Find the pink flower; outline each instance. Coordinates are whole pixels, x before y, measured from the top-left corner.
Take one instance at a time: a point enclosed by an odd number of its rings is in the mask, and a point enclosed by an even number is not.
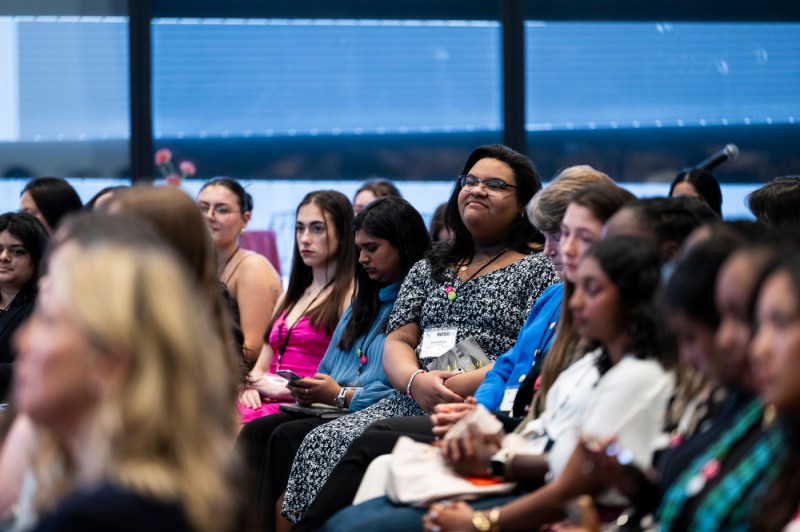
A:
[[[182,183],[181,177],[179,175],[175,174],[171,174],[166,177],[166,182],[170,185],[176,187],[180,187]]]
[[[194,164],[189,161],[182,161],[179,166],[180,170],[184,176],[194,176],[196,173],[196,168]]]
[[[165,164],[171,161],[172,157],[172,152],[168,149],[164,148],[158,150],[155,155],[155,161],[157,165]]]

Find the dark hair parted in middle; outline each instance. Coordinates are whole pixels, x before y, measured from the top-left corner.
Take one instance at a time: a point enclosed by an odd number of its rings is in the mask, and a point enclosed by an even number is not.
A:
[[[625,305],[630,312],[629,323],[630,342],[625,349],[639,358],[652,358],[658,360],[666,367],[670,367],[675,361],[676,355],[671,346],[662,314],[656,305],[656,298],[660,285],[661,257],[658,251],[646,241],[633,236],[620,236],[597,242],[587,252],[583,260],[595,259],[605,274],[618,289],[621,304]]]
[[[413,265],[423,257],[424,253],[431,249],[431,240],[422,217],[410,203],[399,197],[387,196],[376,199],[365,207],[353,220],[353,231],[362,231],[374,237],[386,240],[399,252],[400,270],[404,278]],[[351,349],[356,339],[366,334],[380,307],[379,292],[382,286],[372,280],[361,265],[355,264],[355,275],[357,286],[355,295],[351,304],[351,317],[339,342],[339,347],[344,350]]]
[[[469,156],[460,174],[466,175],[479,160],[487,158],[495,159],[506,164],[512,169],[516,182],[515,194],[521,213],[508,230],[506,241],[508,248],[521,253],[528,254],[532,252],[531,243],[543,243],[543,238],[540,232],[530,224],[524,214],[524,208],[536,192],[542,188],[540,180],[531,162],[526,156],[500,144],[477,147]],[[471,259],[474,255],[474,243],[471,235],[461,218],[458,203],[459,195],[462,189],[461,182],[457,180],[447,204],[445,215],[446,225],[454,232],[452,245],[434,249],[429,255],[433,278],[442,280],[445,271],[449,265],[465,260]]]
[[[352,229],[353,209],[349,199],[340,192],[332,190],[322,190],[308,193],[299,204],[296,213],[304,206],[310,204],[316,205],[323,213],[326,231],[333,230],[338,242],[338,252],[330,259],[336,261],[335,277],[330,294],[324,303],[307,312],[313,327],[325,327],[326,334],[331,335],[339,320],[340,307],[352,285],[354,273],[354,242]],[[273,321],[285,311],[291,308],[302,296],[305,290],[313,280],[312,268],[303,262],[298,245],[295,243],[293,253],[292,264],[287,291],[280,307],[274,313]]]
[[[700,199],[704,202],[716,213],[719,218],[723,218],[721,209],[722,201],[722,196],[719,184],[715,177],[709,171],[701,169],[684,169],[674,178],[670,186],[669,195],[671,198],[677,185],[681,183],[686,183],[692,186],[698,194]]]

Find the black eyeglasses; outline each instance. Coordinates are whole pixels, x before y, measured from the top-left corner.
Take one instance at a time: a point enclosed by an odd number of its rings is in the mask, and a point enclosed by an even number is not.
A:
[[[481,179],[468,174],[466,175],[459,176],[459,180],[462,188],[467,189],[472,189],[481,184],[483,185],[485,191],[489,194],[497,194],[507,188],[517,188],[517,186],[509,184],[498,178],[489,178]]]

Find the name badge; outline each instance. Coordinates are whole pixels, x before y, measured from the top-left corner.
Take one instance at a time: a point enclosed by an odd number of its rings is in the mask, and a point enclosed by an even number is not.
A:
[[[518,386],[517,388],[513,388],[505,389],[502,401],[499,410],[503,412],[507,412],[512,410],[515,398],[519,390]]]
[[[456,345],[457,328],[442,328],[426,330],[423,332],[422,345],[420,352],[420,358],[431,358],[440,356]]]

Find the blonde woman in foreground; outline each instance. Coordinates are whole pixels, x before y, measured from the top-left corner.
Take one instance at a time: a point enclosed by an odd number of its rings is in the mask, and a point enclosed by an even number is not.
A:
[[[36,434],[28,482],[32,489],[23,491],[20,506],[40,518],[32,530],[171,530],[222,531],[246,529],[232,484],[235,470],[231,421],[235,413],[230,401],[231,382],[236,379],[221,353],[225,350],[206,303],[197,296],[188,276],[171,253],[155,245],[123,246],[106,242],[90,246],[68,241],[52,252],[48,276],[41,283],[41,294],[35,312],[16,337],[19,359],[14,398],[18,410],[32,420]]]

